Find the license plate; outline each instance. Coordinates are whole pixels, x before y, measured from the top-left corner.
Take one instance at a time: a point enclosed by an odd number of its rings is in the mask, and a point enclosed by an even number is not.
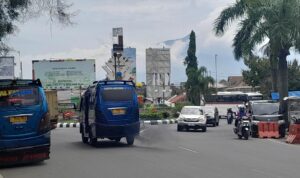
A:
[[[27,116],[19,116],[17,117],[10,117],[10,122],[14,124],[25,123],[27,122]]]
[[[112,112],[113,115],[124,115],[125,114],[125,110],[123,109],[113,109]]]
[[[196,124],[189,123],[188,126],[194,126]]]

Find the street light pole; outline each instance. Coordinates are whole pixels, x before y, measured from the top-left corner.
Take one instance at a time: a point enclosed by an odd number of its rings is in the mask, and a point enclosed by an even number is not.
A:
[[[114,58],[114,77],[116,81],[117,77],[117,75],[116,77],[117,73],[117,64],[116,63],[117,53],[116,52],[113,54]]]
[[[217,56],[219,55],[215,54],[215,63],[216,77],[216,90],[218,93],[218,75],[217,62]]]

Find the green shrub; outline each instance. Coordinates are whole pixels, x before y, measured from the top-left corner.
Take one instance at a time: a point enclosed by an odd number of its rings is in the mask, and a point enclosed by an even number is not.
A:
[[[159,120],[163,118],[163,116],[161,112],[144,112],[140,113],[140,118],[144,120]]]

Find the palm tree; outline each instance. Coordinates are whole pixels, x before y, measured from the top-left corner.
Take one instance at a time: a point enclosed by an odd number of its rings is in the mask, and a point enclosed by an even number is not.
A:
[[[269,39],[270,49],[273,60],[278,58],[278,87],[280,94],[280,100],[281,100],[288,95],[288,85],[287,62],[287,56],[290,54],[289,51],[292,47],[300,51],[300,25],[299,21],[300,17],[300,0],[238,0],[234,5],[224,10],[216,21],[214,29],[217,35],[222,35],[231,21],[235,20],[239,20],[239,28],[237,33],[234,38],[233,43],[235,57],[238,61],[242,57],[251,55],[254,48]]]
[[[203,66],[199,68],[197,72],[198,79],[199,93],[199,102],[201,106],[201,101],[203,96],[209,93],[209,86],[213,86],[214,84],[214,79],[210,76],[207,75],[207,69]]]

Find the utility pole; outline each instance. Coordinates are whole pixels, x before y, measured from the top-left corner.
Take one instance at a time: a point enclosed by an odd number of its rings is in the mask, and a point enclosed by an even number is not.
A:
[[[218,55],[216,54],[215,54],[215,63],[216,77],[216,92],[218,92],[218,74],[217,63],[217,59]]]

